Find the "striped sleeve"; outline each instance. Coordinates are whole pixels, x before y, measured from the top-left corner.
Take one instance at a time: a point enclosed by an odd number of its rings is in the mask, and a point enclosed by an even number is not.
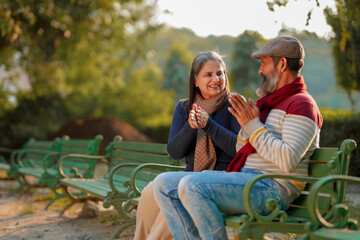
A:
[[[243,130],[244,129],[240,129],[240,130],[237,136],[236,151],[237,153],[248,141],[248,135],[247,137]]]
[[[268,117],[267,121],[272,121],[271,118],[279,115],[283,115],[284,121],[281,127],[281,136],[279,136],[260,122],[258,118],[254,119],[243,128],[248,132],[251,132],[250,142],[257,151],[261,158],[274,164],[283,171],[287,173],[291,172],[295,168],[297,167],[301,160],[308,150],[315,137],[319,131],[318,125],[311,119],[309,117],[295,114],[287,114],[283,110],[273,109],[271,113]]]

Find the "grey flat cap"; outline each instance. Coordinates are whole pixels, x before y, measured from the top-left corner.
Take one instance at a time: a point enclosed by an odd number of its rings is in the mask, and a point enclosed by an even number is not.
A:
[[[290,36],[280,36],[270,41],[257,51],[250,56],[254,59],[259,59],[264,56],[282,57],[295,58],[304,58],[305,56],[305,52],[303,47],[299,40],[294,37]]]

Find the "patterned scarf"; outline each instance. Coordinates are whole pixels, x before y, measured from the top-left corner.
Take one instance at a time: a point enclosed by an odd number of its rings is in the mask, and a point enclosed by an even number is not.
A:
[[[269,113],[273,108],[276,105],[285,99],[307,89],[302,76],[301,76],[295,80],[291,83],[286,85],[272,93],[259,99],[256,104],[260,111],[260,121],[264,124]],[[251,145],[248,140],[247,143],[239,150],[234,158],[231,162],[226,171],[229,172],[238,172],[244,164],[246,160],[247,156],[257,152],[255,148]]]
[[[213,169],[215,165],[216,161],[216,154],[214,146],[210,137],[200,128],[198,128],[196,145],[195,149],[194,166],[194,171],[201,171],[207,169]],[[225,88],[220,94],[213,98],[208,99],[204,99],[200,94],[197,94],[195,98],[195,104],[200,107],[210,115],[211,113],[215,112],[218,108],[222,106],[225,101],[227,101],[228,96]]]

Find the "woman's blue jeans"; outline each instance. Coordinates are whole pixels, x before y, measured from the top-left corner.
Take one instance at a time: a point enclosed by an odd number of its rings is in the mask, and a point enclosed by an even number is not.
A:
[[[228,214],[233,214],[246,213],[243,203],[242,195],[244,187],[247,181],[253,177],[261,173],[258,171],[242,168],[241,172],[208,171],[198,172],[171,172],[163,173],[157,176],[154,182],[154,196],[164,215],[175,240],[212,239],[217,239],[222,240],[227,239],[226,229],[220,212]],[[270,179],[264,179],[257,182],[254,186],[251,192],[251,199],[252,205],[256,211],[264,214],[266,211],[264,205],[266,198],[272,198],[278,201],[281,205],[281,209],[286,209],[274,181]]]

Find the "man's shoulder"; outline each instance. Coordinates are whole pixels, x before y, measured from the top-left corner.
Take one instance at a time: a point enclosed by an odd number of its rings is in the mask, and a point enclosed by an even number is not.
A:
[[[320,111],[316,102],[310,94],[306,91],[302,91],[289,97],[275,107],[276,109],[284,111],[286,114],[290,114],[309,118],[319,125],[319,128],[322,124],[322,117]]]
[[[292,107],[300,105],[308,105],[317,108],[317,104],[313,97],[306,91],[302,91],[298,93],[291,96],[290,96],[276,106],[276,108],[284,110],[289,109],[287,108]]]

